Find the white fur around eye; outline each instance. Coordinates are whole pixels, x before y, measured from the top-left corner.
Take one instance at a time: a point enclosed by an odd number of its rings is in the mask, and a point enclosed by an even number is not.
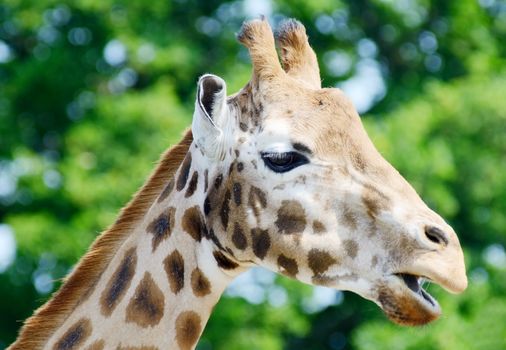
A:
[[[262,150],[262,153],[285,153],[294,151],[293,147],[291,145],[281,142],[277,143],[275,143],[270,145]]]

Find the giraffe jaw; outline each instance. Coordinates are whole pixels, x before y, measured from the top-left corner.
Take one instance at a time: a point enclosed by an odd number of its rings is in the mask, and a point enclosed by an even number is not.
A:
[[[419,276],[406,273],[399,273],[389,276],[378,289],[378,296],[376,301],[390,320],[401,325],[416,326],[426,324],[438,318],[441,314],[441,309],[436,299],[424,290],[421,285],[426,278]]]

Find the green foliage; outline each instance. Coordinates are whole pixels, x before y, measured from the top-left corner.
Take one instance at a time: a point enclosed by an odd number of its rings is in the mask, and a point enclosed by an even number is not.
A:
[[[21,322],[43,303],[100,231],[112,223],[120,209],[147,177],[160,153],[179,139],[183,129],[190,124],[196,80],[202,74],[209,71],[225,77],[230,94],[241,88],[251,75],[246,52],[233,38],[244,18],[255,14],[244,11],[257,3],[270,5],[264,8],[273,23],[293,15],[306,25],[311,43],[318,54],[324,85],[333,86],[356,76],[364,63],[377,62],[386,90],[364,118],[365,125],[379,150],[416,188],[429,205],[442,214],[458,232],[465,251],[471,287],[461,296],[449,295],[437,287],[431,288],[443,305],[443,319],[421,329],[402,328],[389,323],[374,304],[346,292],[343,301],[322,309],[311,310],[306,307],[314,292],[311,287],[280,277],[266,284],[258,283],[266,299],[255,304],[236,296],[225,295],[215,309],[198,349],[506,349],[506,270],[504,254],[506,218],[506,48],[506,8],[503,0],[438,2],[430,0],[399,1],[373,0],[339,1],[253,1],[185,0],[171,1],[79,0],[71,2],[22,0],[7,0],[0,2],[0,222],[13,229],[17,244],[17,257],[6,271],[0,271],[0,350],[14,339]],[[275,304],[268,298],[271,292],[286,295],[286,301]],[[369,87],[367,80],[362,87],[365,95]]]

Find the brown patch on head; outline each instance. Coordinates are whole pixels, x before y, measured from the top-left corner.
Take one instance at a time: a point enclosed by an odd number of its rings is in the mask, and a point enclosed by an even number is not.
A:
[[[219,267],[226,270],[231,270],[236,269],[239,265],[234,261],[229,258],[221,252],[219,251],[213,251],[213,255]]]
[[[234,231],[232,235],[232,241],[236,247],[237,248],[241,250],[244,250],[247,246],[247,239],[241,226],[236,222],[234,225]]]
[[[231,196],[230,191],[227,189],[225,193],[220,212],[220,216],[222,224],[226,232],[228,225],[229,217],[229,213]]]
[[[153,234],[152,243],[152,251],[154,252],[160,243],[171,235],[175,222],[175,217],[176,207],[169,207],[166,211],[162,213],[147,226],[147,232]]]
[[[358,245],[356,241],[349,239],[348,240],[344,240],[343,243],[344,249],[346,253],[349,257],[353,259],[356,257],[358,250]]]
[[[185,187],[189,174],[189,172],[191,167],[192,157],[190,152],[188,152],[186,156],[181,165],[180,172],[177,181],[176,188],[179,192],[180,191]]]
[[[200,316],[196,312],[192,311],[186,311],[177,316],[176,323],[176,340],[181,350],[191,350],[194,346],[199,338],[202,330],[202,324]]]
[[[187,209],[184,214],[182,220],[182,226],[183,230],[187,232],[194,240],[200,242],[202,237],[207,235],[207,228],[206,228],[203,216],[198,206],[194,206]]]
[[[290,200],[283,200],[280,207],[278,211],[278,215],[277,219],[275,223],[281,233],[289,234],[298,233],[302,233],[306,226],[306,220],[304,208],[302,206],[298,201]]]
[[[126,251],[122,260],[110,279],[100,297],[101,313],[105,316],[110,316],[115,307],[117,306],[123,297],[130,285],[136,269],[137,259],[136,248],[131,248]]]
[[[198,172],[196,171],[194,171],[189,183],[188,187],[185,193],[185,198],[187,198],[191,197],[194,193],[197,187],[198,183]]]
[[[388,197],[387,197],[380,191],[372,185],[364,185],[362,196],[362,200],[367,210],[367,213],[371,219],[375,219],[381,211],[387,209],[389,205],[390,201]]]
[[[241,205],[242,199],[242,188],[241,184],[236,182],[233,186],[233,195],[234,201],[237,206]]]
[[[269,235],[267,230],[262,230],[258,228],[251,229],[252,242],[252,246],[254,254],[259,258],[263,260],[267,253],[269,249],[271,244]]]
[[[337,262],[335,258],[332,257],[329,253],[319,249],[311,249],[308,254],[308,265],[315,275],[320,275],[328,270],[329,267]]]
[[[277,263],[280,269],[280,272],[288,276],[293,277],[298,273],[298,265],[295,259],[293,259],[289,258],[282,254],[277,258]]]
[[[191,284],[193,292],[197,297],[203,297],[211,293],[211,285],[208,279],[204,274],[199,268],[195,268],[192,272],[191,275]]]
[[[253,185],[250,189],[248,197],[248,204],[252,209],[253,210],[256,217],[259,217],[261,209],[265,209],[267,205],[267,198],[265,193],[260,189],[254,186]]]
[[[103,350],[105,346],[105,341],[102,339],[101,339],[94,342],[87,347],[86,346],[86,350]]]
[[[326,231],[326,228],[324,224],[321,222],[317,220],[316,219],[313,223],[313,232],[318,234],[327,232]]]
[[[158,199],[158,203],[162,202],[164,200],[169,196],[173,189],[175,184],[175,181],[173,177],[167,184],[165,188],[163,190]]]
[[[184,264],[184,260],[182,256],[178,250],[174,250],[170,255],[165,258],[163,262],[166,273],[168,278],[170,287],[172,292],[176,294],[184,288],[184,270],[185,272]]]
[[[79,320],[71,326],[55,344],[53,347],[53,350],[71,350],[79,348],[86,340],[91,334],[92,330],[91,323],[89,319],[84,318]]]
[[[153,279],[150,273],[146,272],[136,289],[134,295],[130,301],[126,309],[126,321],[135,323],[140,326],[145,328],[149,326],[154,326],[158,324],[163,316],[164,310],[164,295]]]

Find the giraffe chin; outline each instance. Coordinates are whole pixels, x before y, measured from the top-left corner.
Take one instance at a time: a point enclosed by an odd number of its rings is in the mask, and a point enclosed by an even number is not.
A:
[[[414,275],[404,274],[397,274],[388,279],[388,284],[382,284],[378,289],[378,293],[377,302],[390,320],[400,325],[413,326],[424,325],[437,319],[441,314],[441,309],[437,301],[420,286],[421,278]]]

